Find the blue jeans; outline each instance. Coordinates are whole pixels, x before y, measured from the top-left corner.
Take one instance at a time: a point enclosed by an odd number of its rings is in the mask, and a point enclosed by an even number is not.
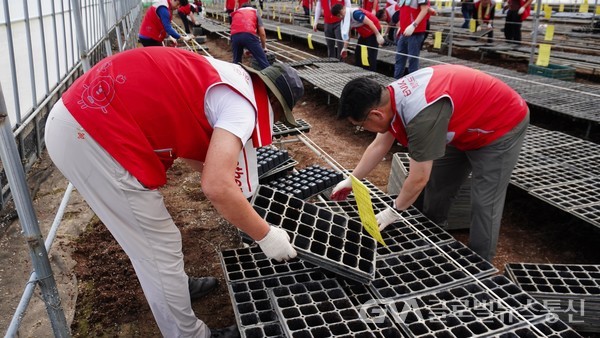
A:
[[[418,59],[423,41],[425,37],[425,33],[414,33],[408,37],[401,35],[397,42],[396,51],[396,56],[394,78],[398,79],[404,75],[405,68],[408,58],[408,73],[411,73],[415,71],[419,68],[419,59]],[[409,57],[409,55],[416,57]]]
[[[461,9],[464,20],[464,21],[461,27],[464,28],[469,28],[469,24],[471,19],[472,18],[470,9],[468,8],[463,8]]]
[[[264,69],[270,65],[261,44],[259,37],[251,33],[243,32],[231,35],[231,39],[233,58],[233,63],[241,63],[243,55],[244,48],[246,48],[258,62],[260,69]]]

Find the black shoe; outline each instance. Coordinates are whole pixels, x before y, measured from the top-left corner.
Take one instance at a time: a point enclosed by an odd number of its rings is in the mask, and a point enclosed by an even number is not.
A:
[[[216,288],[218,284],[218,280],[213,277],[204,277],[200,278],[192,277],[188,277],[188,287],[190,295],[191,301],[194,301],[200,298]]]
[[[233,325],[225,328],[217,329],[212,329],[211,332],[211,338],[239,338],[240,336],[239,331],[236,324]]]

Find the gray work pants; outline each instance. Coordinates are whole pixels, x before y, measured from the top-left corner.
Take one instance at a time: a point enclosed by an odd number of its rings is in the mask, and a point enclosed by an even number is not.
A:
[[[144,187],[92,138],[71,115],[60,99],[49,114],[45,131],[45,139],[49,155],[57,167],[76,188],[121,246],[130,259],[161,333],[165,337],[208,338],[212,334],[205,323],[199,320],[192,309],[188,285],[188,277],[184,270],[181,235],[164,204],[162,194],[157,190],[151,190]]]
[[[324,35],[325,35],[328,54],[328,57],[341,59],[341,52],[344,45],[341,34],[341,22],[332,23],[331,24],[327,23],[324,24]]]
[[[512,171],[517,162],[529,120],[529,113],[521,123],[505,135],[491,144],[476,150],[461,151],[452,146],[448,146],[443,157],[434,161],[430,179],[424,191],[423,213],[438,225],[446,222],[449,209],[460,187],[471,172],[471,225],[469,243],[469,247],[482,257],[490,262],[495,256],[506,192]]]

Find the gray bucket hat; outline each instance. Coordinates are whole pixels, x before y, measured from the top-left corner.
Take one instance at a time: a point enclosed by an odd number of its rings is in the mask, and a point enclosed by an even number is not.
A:
[[[256,74],[262,79],[272,93],[276,96],[284,110],[284,123],[290,126],[298,127],[298,125],[292,113],[292,109],[294,106],[304,94],[304,89],[302,81],[294,68],[284,63],[276,63],[262,70],[257,70],[244,65],[241,66],[248,72]]]

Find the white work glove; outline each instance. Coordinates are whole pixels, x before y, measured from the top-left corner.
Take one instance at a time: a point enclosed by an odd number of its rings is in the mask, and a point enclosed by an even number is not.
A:
[[[346,199],[348,195],[352,192],[352,181],[350,177],[348,176],[347,178],[337,184],[334,188],[331,195],[330,194],[330,199],[336,201],[341,201]]]
[[[340,55],[341,58],[344,59],[347,57],[348,51],[346,48],[342,48]]]
[[[270,230],[265,237],[257,242],[263,252],[268,258],[273,259],[279,262],[286,260],[286,261],[296,257],[297,253],[290,243],[290,238],[287,232],[283,229],[272,226],[270,226]]]
[[[175,45],[177,45],[177,38],[176,40],[173,36],[169,36],[170,41]]]
[[[183,41],[188,42],[194,37],[191,35],[182,35],[182,37]]]
[[[385,43],[385,39],[383,37],[380,33],[377,33],[376,36],[377,42],[379,46],[381,46]]]
[[[476,31],[478,32],[482,30],[482,26],[480,24],[478,27],[477,25]]]
[[[413,34],[416,27],[415,28],[414,24],[411,24],[404,30],[403,35],[408,37],[412,35]]]
[[[395,222],[400,219],[399,212],[392,208],[388,207],[388,208],[381,212],[376,215],[375,216],[376,219],[379,226],[379,230],[382,231],[390,224]]]
[[[488,29],[493,29],[493,27],[491,23],[488,23],[487,26]]]
[[[521,15],[524,13],[525,9],[525,7],[520,7],[518,11],[518,14]]]

